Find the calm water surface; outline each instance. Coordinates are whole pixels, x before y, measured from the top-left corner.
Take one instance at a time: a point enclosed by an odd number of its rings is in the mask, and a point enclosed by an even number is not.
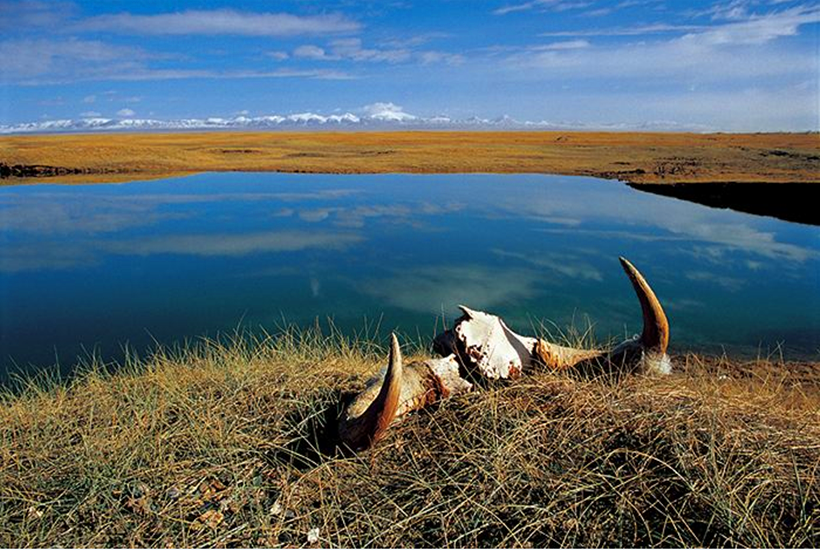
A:
[[[126,343],[138,350],[243,326],[274,331],[284,321],[306,325],[331,316],[341,329],[354,332],[379,319],[382,332],[396,328],[405,333],[432,336],[442,312],[450,322],[459,303],[503,315],[513,327],[527,333],[542,318],[563,326],[593,321],[599,339],[640,331],[640,309],[616,258],[624,254],[644,272],[668,311],[674,348],[719,350],[754,355],[781,347],[787,357],[816,357],[820,348],[820,228],[706,207],[637,191],[617,183],[586,178],[528,175],[404,175],[360,176],[222,173],[117,185],[38,185],[0,188],[0,372],[60,364],[65,373],[80,354],[94,352],[115,359]]]

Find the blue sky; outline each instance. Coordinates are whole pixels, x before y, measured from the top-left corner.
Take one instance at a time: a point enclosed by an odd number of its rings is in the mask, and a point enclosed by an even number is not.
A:
[[[638,124],[659,121],[730,131],[817,130],[820,4],[786,0],[748,0],[675,2],[659,0],[512,0],[372,1],[190,2],[128,1],[82,2],[0,1],[0,124],[87,117],[176,119],[215,116],[290,114],[299,112],[364,114],[375,103],[392,103],[417,116],[446,115],[455,118],[508,116],[531,121]]]

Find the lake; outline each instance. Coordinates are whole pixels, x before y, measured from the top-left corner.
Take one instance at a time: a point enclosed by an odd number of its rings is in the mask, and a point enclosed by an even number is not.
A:
[[[0,371],[25,371],[57,364],[67,374],[80,354],[98,353],[105,358],[120,358],[125,344],[138,351],[243,327],[274,332],[285,323],[308,325],[329,318],[345,333],[367,330],[383,335],[393,328],[411,336],[432,337],[444,318],[451,324],[460,303],[502,315],[514,329],[527,334],[543,319],[562,329],[594,323],[597,338],[620,337],[641,331],[640,307],[618,263],[619,254],[628,258],[644,273],[666,309],[672,327],[672,352],[691,349],[755,356],[776,353],[789,358],[817,358],[820,348],[820,228],[718,209],[637,191],[617,182],[575,177],[535,175],[324,175],[253,173],[217,173],[115,185],[34,185],[0,187]]]

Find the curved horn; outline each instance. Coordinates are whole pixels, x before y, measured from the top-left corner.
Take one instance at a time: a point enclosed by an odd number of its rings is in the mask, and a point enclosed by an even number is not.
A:
[[[394,418],[399,405],[402,380],[402,357],[398,341],[395,334],[391,334],[391,345],[388,365],[381,388],[377,396],[362,414],[356,418],[345,421],[340,427],[340,440],[354,450],[361,450],[369,447],[384,435]]]
[[[631,282],[641,305],[643,317],[643,331],[640,340],[644,348],[662,354],[666,352],[669,340],[669,323],[661,305],[653,291],[640,272],[625,258],[619,257],[620,262]]]

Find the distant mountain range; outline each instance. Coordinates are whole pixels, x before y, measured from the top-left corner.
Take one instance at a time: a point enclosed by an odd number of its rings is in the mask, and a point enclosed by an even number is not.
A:
[[[650,122],[639,124],[594,124],[573,122],[521,121],[506,116],[492,119],[473,117],[462,119],[454,119],[447,116],[420,117],[398,110],[385,110],[358,116],[351,113],[324,115],[309,112],[286,115],[246,116],[173,119],[165,120],[142,118],[112,118],[94,117],[43,121],[0,126],[0,134],[126,131],[214,130],[328,129],[352,130],[361,129],[406,129],[539,130],[598,130],[621,131],[688,131],[699,132],[710,131],[708,127],[693,125],[683,125],[673,122]]]

